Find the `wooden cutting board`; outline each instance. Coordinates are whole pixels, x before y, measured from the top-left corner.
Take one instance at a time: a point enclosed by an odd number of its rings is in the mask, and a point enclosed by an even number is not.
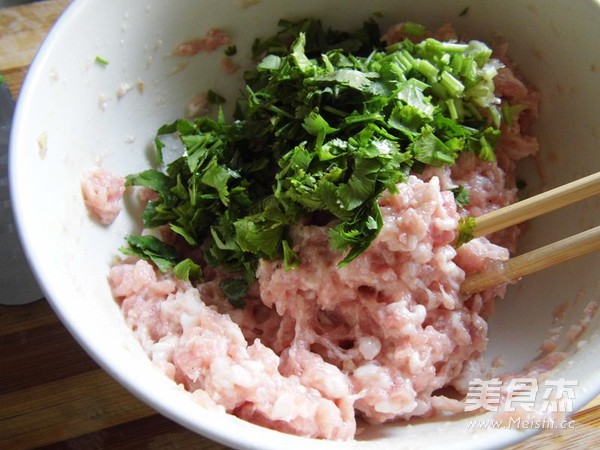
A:
[[[195,434],[161,416],[131,395],[96,365],[72,338],[45,301],[41,299],[33,304],[16,307],[0,306],[0,448],[11,450],[39,448],[49,449],[105,449],[110,448],[131,449],[188,449],[221,450],[226,448]],[[4,74],[11,91],[16,99],[28,67],[40,44],[51,26],[71,0],[49,0],[22,6],[0,9],[0,72]],[[575,428],[562,430],[558,436],[545,431],[510,450],[556,449],[600,449],[600,396],[573,416]]]
[[[59,15],[72,0],[53,0],[38,2],[32,4],[0,9],[0,72],[6,77],[9,88],[15,99],[17,95],[27,69],[46,34]]]

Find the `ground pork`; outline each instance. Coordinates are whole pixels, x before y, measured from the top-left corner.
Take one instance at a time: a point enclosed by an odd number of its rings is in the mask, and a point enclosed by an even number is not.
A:
[[[299,342],[337,367],[349,378],[356,400],[354,406],[368,421],[375,422],[433,414],[432,393],[450,383],[461,372],[464,361],[477,356],[485,349],[487,326],[485,321],[465,304],[459,293],[465,273],[454,261],[456,251],[453,245],[459,215],[451,192],[441,190],[436,176],[426,183],[411,176],[407,183],[399,185],[399,194],[384,196],[380,203],[384,220],[383,229],[372,245],[353,262],[342,268],[337,267],[343,256],[330,249],[326,227],[299,225],[292,230],[295,251],[303,263],[293,271],[285,270],[280,262],[262,261],[257,272],[262,301],[287,320],[281,326],[294,330],[265,336],[267,345],[277,350],[293,347]],[[491,255],[505,260],[509,253],[486,240],[476,240],[477,245],[485,247]],[[483,251],[478,255],[484,260],[487,252]]]
[[[251,421],[292,433],[316,438],[335,439],[349,439],[354,436],[356,425],[349,382],[336,367],[324,361],[320,356],[298,348],[288,350],[285,360],[286,370],[281,369],[280,357],[258,340],[248,344],[240,329],[227,314],[222,314],[203,303],[197,289],[168,275],[160,274],[147,262],[140,260],[125,262],[114,267],[109,275],[114,296],[121,301],[125,318],[154,363],[176,382],[192,392],[203,390],[217,404],[224,406],[227,411]]]
[[[202,301],[201,292],[213,303],[220,304],[206,287],[199,289],[159,273],[145,261],[127,261],[113,267],[109,276],[114,295],[121,303],[127,323],[134,330],[149,356],[164,372],[191,392],[202,390],[226,410],[255,423],[304,436],[333,439],[352,439],[356,429],[355,411],[370,422],[381,423],[392,419],[431,415],[457,407],[448,399],[433,393],[450,384],[461,372],[465,361],[479,357],[486,344],[487,323],[458,293],[466,272],[453,261],[458,255],[453,245],[459,214],[451,192],[441,190],[437,176],[426,182],[413,176],[399,187],[399,194],[383,196],[380,203],[384,221],[383,230],[368,250],[345,267],[337,268],[342,256],[329,248],[326,226],[298,225],[291,230],[294,248],[303,261],[297,269],[287,272],[279,262],[262,261],[257,272],[259,296],[264,307],[279,319],[253,317],[255,329],[266,323],[271,330],[249,341],[235,320],[250,321],[250,313],[225,314]],[[464,259],[507,258],[507,251],[484,239],[476,239],[462,250]]]
[[[82,192],[84,201],[87,208],[92,217],[101,224],[108,225],[114,221],[120,212],[122,208],[121,200],[125,190],[125,182],[124,178],[113,174],[107,170],[98,168],[90,172],[84,179],[82,183]]]

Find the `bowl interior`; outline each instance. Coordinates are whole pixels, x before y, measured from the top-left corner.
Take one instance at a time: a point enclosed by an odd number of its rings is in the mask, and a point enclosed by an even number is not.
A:
[[[107,282],[107,269],[123,243],[123,237],[137,228],[130,214],[121,214],[111,227],[99,226],[89,219],[82,200],[80,184],[87,171],[99,165],[123,176],[152,165],[152,140],[158,126],[185,115],[185,106],[197,93],[211,88],[232,99],[241,85],[241,71],[224,77],[219,69],[221,52],[184,59],[170,54],[181,41],[203,36],[209,28],[219,27],[229,31],[237,47],[236,60],[249,67],[252,39],[274,33],[279,18],[296,19],[315,16],[331,27],[353,29],[374,14],[383,27],[406,19],[433,27],[452,22],[461,34],[488,41],[499,37],[509,42],[510,54],[525,75],[542,93],[541,114],[535,129],[541,145],[541,157],[522,165],[520,177],[528,182],[528,193],[560,185],[593,172],[600,166],[600,153],[594,151],[600,138],[598,83],[600,76],[600,42],[597,38],[600,4],[593,0],[579,2],[506,0],[501,6],[492,0],[475,2],[463,16],[464,2],[377,0],[366,2],[307,0],[300,2],[263,1],[181,0],[175,3],[155,0],[109,2],[75,1],[48,36],[28,74],[16,111],[11,146],[11,186],[19,230],[29,259],[54,309],[77,339],[100,364],[131,391],[163,413],[186,426],[233,447],[304,448],[306,440],[257,427],[227,415],[215,415],[204,410],[153,368],[123,321]],[[519,370],[539,355],[539,348],[552,326],[560,325],[565,332],[580,321],[586,303],[599,297],[600,254],[593,254],[529,277],[511,288],[491,319],[488,360],[501,356],[505,362],[504,371]],[[488,448],[507,445],[526,436],[521,432],[508,429],[467,430],[463,419],[373,428],[352,445],[363,448],[400,448],[408,442],[419,448],[435,447],[442,431],[447,448]],[[600,369],[600,319],[596,317],[586,333],[568,348],[578,350],[556,369],[554,377],[578,380],[576,408],[600,392],[600,382],[594,376]],[[600,203],[593,198],[532,221],[520,244],[523,250],[534,248],[596,225]],[[564,305],[567,313],[557,322],[556,309]],[[332,443],[311,441],[311,445],[334,448]],[[108,66],[95,62],[97,55],[108,60]],[[136,213],[132,204],[124,212]]]

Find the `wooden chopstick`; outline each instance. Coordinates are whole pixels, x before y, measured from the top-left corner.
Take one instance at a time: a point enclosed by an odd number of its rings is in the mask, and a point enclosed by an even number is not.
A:
[[[600,226],[591,229],[518,256],[511,258],[506,261],[493,264],[491,270],[486,271],[467,276],[461,287],[461,291],[468,296],[497,285],[516,281],[522,277],[545,269],[561,263],[600,249]]]
[[[600,249],[600,226],[591,229],[505,261],[496,263],[483,272],[467,276],[461,287],[461,291],[467,295],[471,295],[502,283],[513,282],[525,276]],[[575,181],[476,218],[473,236],[478,237],[486,235],[576,202],[600,193],[600,172]]]
[[[600,172],[588,176],[515,203],[486,214],[475,219],[475,227],[473,233],[473,237],[485,236],[494,232],[525,221],[600,193]]]

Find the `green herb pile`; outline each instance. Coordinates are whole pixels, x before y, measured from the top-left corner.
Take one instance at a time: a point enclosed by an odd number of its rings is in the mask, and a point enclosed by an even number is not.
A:
[[[492,81],[498,67],[488,47],[480,42],[443,42],[427,37],[425,27],[411,23],[404,24],[405,33],[414,37],[385,47],[376,22],[368,21],[355,34],[323,29],[319,21],[308,20],[297,23],[281,21],[281,30],[275,37],[254,43],[253,50],[258,62],[256,69],[245,74],[246,85],[237,102],[233,119],[228,121],[220,111],[216,118],[182,119],[159,128],[155,144],[162,162],[162,136],[177,133],[186,152],[161,170],[152,169],[127,177],[127,185],[146,186],[159,195],[146,206],[142,223],[149,229],[167,225],[193,247],[202,246],[205,261],[235,273],[239,283],[221,286],[230,299],[240,299],[244,286],[253,281],[258,258],[281,259],[289,269],[299,262],[289,237],[289,227],[300,222],[330,224],[330,245],[344,256],[341,265],[349,263],[368,247],[383,226],[378,200],[385,190],[394,193],[409,174],[430,166],[452,165],[461,152],[473,152],[484,160],[494,160],[493,148],[499,136],[501,110]],[[163,271],[175,268],[183,279],[200,272],[194,262],[180,258],[173,248],[151,237],[130,236],[125,252],[152,259]],[[468,201],[468,192],[460,191],[456,198]],[[214,93],[211,97],[216,104],[224,100]]]

